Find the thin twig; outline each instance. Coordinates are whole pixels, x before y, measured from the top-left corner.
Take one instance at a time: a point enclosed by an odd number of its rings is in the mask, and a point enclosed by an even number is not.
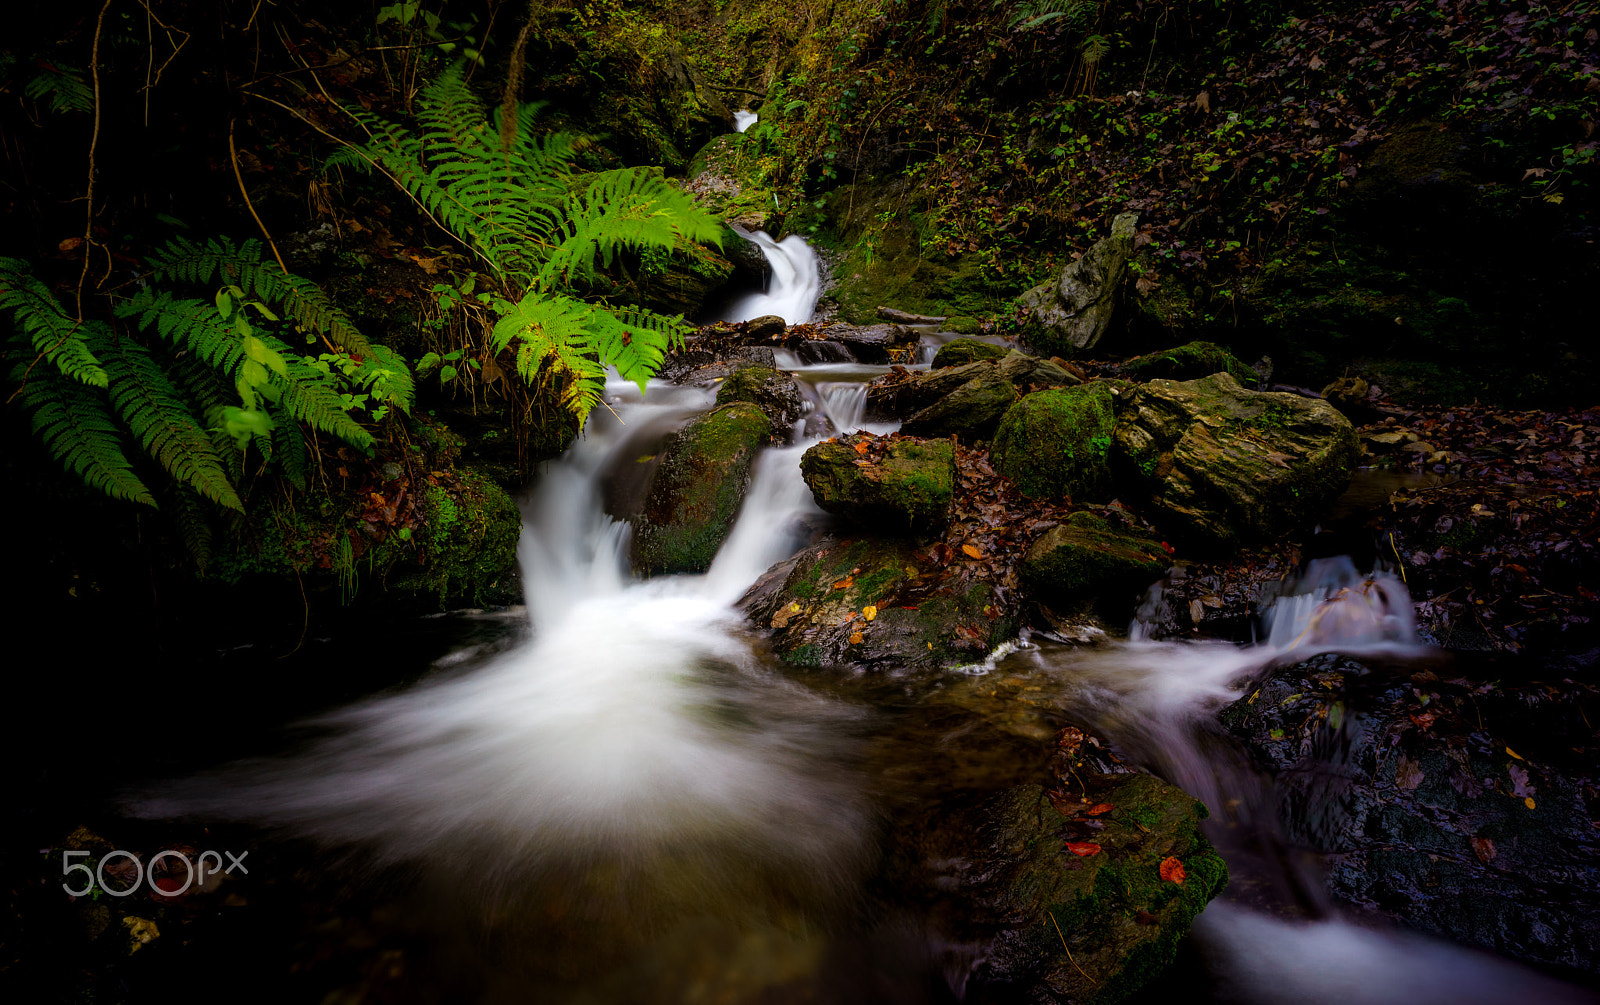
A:
[[[1067,957],[1074,967],[1093,987],[1096,983],[1076,962],[1072,956],[1059,926],[1059,924],[1054,917],[1053,912],[1047,911],[1057,932]]]
[[[77,320],[80,325],[84,319],[84,305],[83,288],[89,269],[89,261],[92,250],[96,243],[93,238],[94,206],[95,158],[101,119],[101,97],[98,55],[104,18],[113,0],[106,0],[97,16],[91,54],[91,70],[93,85],[94,113],[93,126],[88,155],[88,177],[84,199],[86,203],[85,246],[83,265],[77,287]]]

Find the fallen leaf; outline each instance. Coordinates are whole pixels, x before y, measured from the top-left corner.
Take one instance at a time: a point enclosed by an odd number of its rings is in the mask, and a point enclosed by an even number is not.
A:
[[[1525,805],[1530,811],[1536,808],[1535,800],[1531,797],[1525,797],[1524,802]]]
[[[965,554],[974,559],[978,559],[982,557],[980,550],[976,546],[969,544],[964,544],[961,549]]]
[[[1186,878],[1186,872],[1182,864],[1176,857],[1168,856],[1160,863],[1159,872],[1161,879],[1181,886]]]
[[[1507,754],[1519,760],[1526,760],[1522,756],[1518,754],[1510,748],[1506,746],[1505,750]]]
[[[1101,803],[1091,806],[1086,812],[1088,816],[1100,816],[1114,810],[1114,805],[1107,803]]]
[[[832,588],[838,590],[846,589],[853,585],[854,581],[853,576],[847,576],[846,578],[836,581],[832,584]]]
[[[872,605],[867,605],[862,610],[862,615],[864,619],[870,622],[875,618],[878,609]]]
[[[1486,838],[1474,837],[1470,841],[1474,854],[1482,861],[1486,863],[1493,859],[1496,854],[1496,849],[1493,841]]]
[[[859,454],[866,454],[869,449],[868,444],[864,442],[857,442],[854,446],[855,451]]]
[[[864,638],[861,632],[857,631],[849,637],[849,644],[854,645],[862,644]]]
[[[1081,857],[1091,857],[1100,853],[1102,849],[1100,845],[1092,842],[1076,842],[1068,841],[1063,843],[1066,848],[1074,854]]]
[[[58,245],[58,250],[62,252],[69,252],[79,247],[84,243],[82,237],[72,237],[61,240]]]
[[[1425,776],[1419,764],[1402,755],[1398,761],[1395,774],[1395,780],[1397,785],[1404,789],[1415,789],[1421,784]]]

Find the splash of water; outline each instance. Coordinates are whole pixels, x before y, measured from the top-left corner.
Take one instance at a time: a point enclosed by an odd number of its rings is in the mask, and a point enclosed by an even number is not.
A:
[[[741,109],[733,113],[736,131],[743,134],[748,128],[759,120],[758,114],[747,109]]]

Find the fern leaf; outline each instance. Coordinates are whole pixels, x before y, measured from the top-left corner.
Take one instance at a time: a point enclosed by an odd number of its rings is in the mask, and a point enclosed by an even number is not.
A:
[[[44,71],[33,77],[24,87],[24,92],[29,99],[37,101],[48,98],[52,111],[62,113],[71,111],[90,112],[94,106],[94,92],[86,81],[82,70],[57,64],[45,67]]]
[[[516,370],[529,384],[547,380],[555,382],[561,405],[577,417],[581,428],[590,410],[603,399],[605,370],[592,343],[595,307],[561,295],[542,295],[531,291],[508,310],[496,325],[492,335],[492,348],[497,352],[515,344]]]
[[[280,340],[269,336],[261,340],[281,354],[286,365],[286,376],[273,375],[272,382],[280,395],[280,405],[294,420],[335,436],[362,450],[370,449],[374,441],[371,434],[351,417],[340,394],[330,385],[331,377],[309,363]]]
[[[243,456],[225,426],[226,408],[238,405],[234,385],[191,354],[183,354],[170,361],[169,370],[194,410],[200,416],[213,449],[222,460],[230,481],[237,483],[243,479]]]
[[[196,569],[203,578],[212,553],[211,547],[213,535],[205,506],[200,496],[185,486],[174,483],[170,490],[164,493],[164,498],[169,504],[165,510]]]
[[[51,456],[90,487],[114,498],[157,506],[154,497],[135,473],[122,447],[122,437],[101,392],[47,370],[30,375],[19,394],[22,406],[32,413],[33,429],[40,434]],[[11,378],[21,383],[26,367],[19,365],[12,370]]]
[[[81,383],[100,388],[107,386],[107,375],[96,356],[90,351],[86,340],[91,334],[105,331],[105,325],[92,321],[80,323],[68,315],[54,296],[32,273],[26,262],[11,258],[0,258],[0,311],[11,312],[19,330],[28,337],[35,353],[39,354],[62,374]]]
[[[658,371],[667,349],[682,345],[684,336],[692,328],[679,318],[661,315],[633,306],[625,308],[596,307],[591,323],[593,334],[591,342],[602,363],[616,368],[622,378],[636,383],[643,393],[649,380]]]
[[[375,344],[370,346],[361,368],[353,377],[359,386],[369,388],[380,399],[409,414],[414,401],[415,391],[414,378],[402,358],[387,346]]]
[[[177,390],[147,350],[127,340],[100,347],[110,379],[109,394],[111,402],[141,445],[171,476],[217,504],[243,513],[243,504],[228,477],[225,466],[207,434],[188,409]]]
[[[542,277],[556,283],[573,276],[591,280],[598,264],[610,266],[619,248],[672,250],[680,241],[699,241],[720,245],[722,224],[658,174],[647,169],[627,168],[593,174],[585,185],[569,197],[562,241],[548,258]]]
[[[277,422],[271,433],[272,455],[282,475],[297,489],[303,490],[307,487],[311,464],[303,432],[297,423]]]

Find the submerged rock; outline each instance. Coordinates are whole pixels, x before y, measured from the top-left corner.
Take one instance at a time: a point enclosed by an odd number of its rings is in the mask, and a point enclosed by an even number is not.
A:
[[[726,378],[718,390],[716,404],[722,405],[737,401],[749,402],[761,409],[771,422],[773,439],[777,442],[786,442],[790,439],[793,428],[804,412],[802,395],[793,377],[767,366],[751,366],[736,370]]]
[[[1312,520],[1343,492],[1350,480],[1359,448],[1350,422],[1328,403],[1291,394],[1246,391],[1227,373],[1187,382],[1158,380],[1126,390],[1120,399],[1114,437],[1114,463],[1149,492],[1150,516],[1168,534],[1206,544],[1226,546],[1269,537]]]
[[[929,534],[942,528],[948,521],[954,482],[954,450],[949,442],[902,439],[876,441],[869,437],[847,435],[810,447],[801,458],[801,471],[820,508],[868,528],[891,534]]]
[[[1109,491],[1111,476],[1109,460],[1114,424],[1112,386],[1097,382],[1079,386],[1035,392],[1018,401],[1001,420],[990,455],[998,472],[1012,479],[1023,494],[1033,498],[1095,498]]]
[[[771,434],[771,421],[758,407],[745,401],[722,405],[694,420],[670,440],[652,477],[643,510],[635,517],[630,559],[635,572],[641,575],[705,572],[730,530],[748,485],[749,470],[756,453]]]
[[[1193,341],[1184,345],[1134,358],[1123,365],[1130,377],[1139,380],[1162,378],[1181,380],[1197,379],[1217,372],[1228,372],[1241,386],[1254,387],[1262,379],[1256,371],[1225,349],[1211,342]]]
[[[1096,346],[1109,328],[1119,302],[1121,285],[1133,247],[1137,213],[1123,213],[1115,218],[1110,236],[1099,241],[1082,257],[1064,267],[1058,278],[1028,291],[1018,298],[1018,304],[1027,310],[1026,338],[1031,345],[1049,354],[1067,357]]]
[[[1165,575],[1169,564],[1168,553],[1158,538],[1138,530],[1113,528],[1104,519],[1087,512],[1078,512],[1034,541],[1020,569],[1022,579],[1037,598],[1053,609],[1064,611],[1082,607],[1098,607],[1122,618],[1145,589]]]
[[[932,360],[931,368],[936,370],[948,367],[965,365],[976,361],[998,359],[1005,356],[1008,350],[1004,347],[968,338],[960,338],[951,341],[940,347]]]
[[[803,666],[847,665],[892,671],[941,668],[978,663],[996,646],[1015,637],[1020,624],[1014,603],[985,581],[970,581],[958,589],[934,588],[939,568],[920,555],[913,542],[903,538],[852,538],[823,540],[769,571],[752,589],[741,605],[752,622],[771,633],[771,647],[784,661]]]
[[[1325,853],[1330,891],[1343,900],[1402,923],[1533,963],[1600,973],[1600,848],[1592,822],[1600,767],[1590,723],[1596,691],[1570,677],[1592,671],[1592,652],[1583,667],[1549,667],[1550,687],[1503,658],[1477,669],[1464,657],[1447,669],[1371,665],[1330,654],[1274,671],[1221,714],[1222,721],[1277,778],[1286,840]]]

